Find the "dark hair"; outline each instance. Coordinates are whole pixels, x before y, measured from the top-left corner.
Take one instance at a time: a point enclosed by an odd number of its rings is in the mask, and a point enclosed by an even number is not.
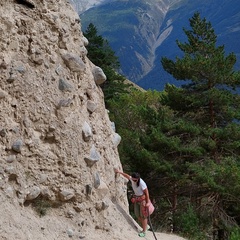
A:
[[[138,179],[137,184],[138,187],[140,183],[140,174],[136,172],[133,172],[131,175],[132,178],[134,178]]]
[[[133,172],[131,176],[131,177],[139,179],[137,178],[140,178],[140,174],[136,172]]]

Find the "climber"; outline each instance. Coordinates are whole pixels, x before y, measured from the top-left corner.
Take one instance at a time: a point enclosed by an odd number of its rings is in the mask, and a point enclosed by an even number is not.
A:
[[[146,183],[140,178],[140,174],[138,173],[132,173],[132,175],[131,176],[117,169],[115,169],[115,173],[119,173],[120,174],[129,180],[130,180],[134,193],[134,195],[131,201],[134,205],[134,212],[139,221],[141,225],[143,230],[138,234],[141,237],[145,237],[147,229],[148,223],[148,215],[149,211],[148,209],[151,204],[152,206],[149,196],[149,192]]]

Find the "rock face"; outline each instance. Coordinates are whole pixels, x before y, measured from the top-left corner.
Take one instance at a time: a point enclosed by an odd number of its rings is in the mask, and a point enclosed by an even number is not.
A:
[[[88,60],[86,47],[87,41],[82,34],[80,19],[69,3],[64,0],[25,0],[19,1],[9,0],[0,2],[0,134],[0,198],[1,206],[0,215],[0,239],[59,239],[66,239],[70,237],[83,238],[87,228],[89,232],[97,230],[107,231],[117,225],[117,211],[115,203],[116,199],[126,211],[128,207],[123,181],[116,181],[113,168],[121,166],[117,149],[120,138],[113,128],[104,104],[104,96],[99,84],[106,80],[104,73],[94,74],[96,66]],[[44,217],[40,219],[33,209],[40,202],[50,205],[44,222]],[[52,227],[55,231],[45,230]],[[61,230],[53,224],[61,226]]]

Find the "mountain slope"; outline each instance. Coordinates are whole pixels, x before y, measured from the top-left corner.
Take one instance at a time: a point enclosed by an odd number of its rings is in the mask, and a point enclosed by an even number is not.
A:
[[[155,57],[155,50],[161,42],[159,38],[160,28],[169,7],[169,1],[112,1],[111,3],[107,3],[88,10],[81,15],[82,23],[84,29],[91,21],[97,26],[99,33],[109,40],[110,44],[116,52],[117,56],[119,56],[122,68],[122,73],[135,82],[141,79],[142,76],[148,73],[152,69]]]
[[[146,89],[163,89],[166,82],[168,82],[179,86],[184,82],[173,79],[168,73],[164,71],[160,62],[161,57],[166,56],[174,60],[176,56],[181,56],[182,52],[177,48],[176,39],[177,39],[183,42],[187,40],[182,28],[189,29],[189,20],[193,15],[195,11],[199,11],[202,17],[206,17],[207,20],[211,22],[217,36],[217,45],[224,45],[226,54],[233,52],[237,55],[238,61],[235,68],[240,69],[240,50],[238,40],[240,37],[240,6],[236,4],[237,0],[223,1],[219,2],[215,0],[209,0],[207,1],[195,1],[186,5],[184,5],[177,9],[170,10],[167,14],[163,23],[161,34],[166,29],[170,27],[172,28],[171,34],[168,37],[155,52],[156,56],[157,56],[154,67],[149,74],[145,75],[138,83],[140,86]],[[168,27],[170,20],[171,24]]]
[[[70,2],[73,6],[75,10],[79,13],[81,13],[89,9],[102,3],[105,0],[80,0],[82,1],[76,0],[70,0]]]
[[[195,11],[199,11],[202,17],[206,17],[212,24],[218,37],[218,44],[224,44],[226,53],[235,52],[239,60],[240,58],[240,50],[238,40],[240,37],[240,6],[237,0],[203,0],[197,0],[193,1],[187,0],[162,0],[164,1],[151,0],[145,1],[141,0],[139,1],[118,1],[104,2],[100,5],[88,10],[81,14],[82,25],[84,30],[90,22],[97,26],[100,34],[109,40],[110,45],[119,57],[121,65],[121,72],[129,79],[146,89],[156,89],[161,90],[167,82],[173,83],[177,85],[182,84],[174,79],[162,69],[160,62],[161,57],[166,56],[173,59],[181,54],[176,44],[176,40],[187,41],[183,31],[183,27],[188,28],[189,24],[188,19],[192,17]],[[240,65],[238,60],[237,68]]]

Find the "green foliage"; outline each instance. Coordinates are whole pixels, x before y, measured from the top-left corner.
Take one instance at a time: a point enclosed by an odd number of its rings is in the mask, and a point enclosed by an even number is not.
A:
[[[240,97],[234,90],[239,87],[240,79],[240,73],[233,70],[236,58],[233,53],[226,56],[223,46],[216,46],[217,38],[211,25],[205,18],[201,18],[197,12],[190,21],[190,30],[183,29],[189,41],[184,43],[176,42],[184,54],[182,58],[177,57],[175,61],[166,58],[162,59],[163,67],[178,80],[188,80],[186,85],[180,88],[167,84],[164,92],[129,90],[124,83],[125,78],[116,73],[117,61],[107,42],[102,37],[97,35],[97,29],[91,24],[85,34],[90,43],[88,50],[91,61],[102,68],[107,76],[108,81],[102,86],[111,120],[115,122],[117,131],[121,135],[122,139],[118,149],[125,172],[138,171],[147,182],[150,192],[150,196],[156,200],[156,204],[161,211],[153,218],[157,226],[169,228],[164,222],[169,214],[172,215],[174,230],[185,235],[190,239],[206,239],[206,235],[213,236],[213,229],[229,233],[231,228],[240,224],[240,201],[238,200],[240,192],[240,124]],[[237,237],[238,232],[231,232],[231,238]]]
[[[33,201],[32,205],[35,210],[39,215],[41,217],[45,216],[47,212],[52,206],[51,202],[48,200],[40,198],[38,198],[34,201]]]
[[[240,238],[240,228],[235,228],[231,231],[230,235],[230,239],[228,240],[239,240]]]
[[[84,36],[88,39],[89,43],[87,47],[88,53],[88,58],[98,66],[102,67],[102,68],[106,67],[110,67],[115,70],[119,68],[119,63],[118,59],[115,55],[114,51],[111,48],[108,42],[108,41],[98,34],[98,33],[97,29],[91,22],[88,27],[84,33]]]
[[[104,72],[108,80],[101,86],[104,92],[105,98],[105,102],[107,103],[109,99],[116,97],[120,94],[127,92],[129,87],[128,85],[124,83],[125,79],[126,78],[116,72],[120,66],[117,55],[116,57],[114,52],[111,48],[107,40],[98,34],[97,29],[91,22],[88,27],[84,33],[85,37],[88,39],[89,43],[87,47],[88,53],[88,57],[93,63],[101,68]]]
[[[184,208],[185,211],[178,215],[176,214],[175,218],[177,218],[175,220],[178,224],[179,230],[187,239],[192,240],[205,240],[206,238],[207,237],[203,234],[205,233],[201,231],[200,225],[201,225],[199,217],[197,214],[195,209],[189,204],[186,209]]]
[[[209,157],[213,157],[218,163],[220,160],[220,155],[229,156],[229,148],[234,149],[230,146],[238,146],[239,130],[239,115],[240,107],[235,103],[239,103],[240,96],[229,89],[229,87],[236,88],[240,82],[239,73],[235,73],[233,69],[236,59],[235,55],[232,53],[225,57],[224,46],[216,47],[216,36],[211,25],[205,18],[201,19],[199,13],[195,13],[193,17],[190,21],[191,30],[183,29],[188,38],[188,43],[181,43],[177,41],[179,47],[185,54],[182,59],[176,58],[175,62],[166,58],[162,59],[163,67],[177,79],[188,80],[192,82],[185,85],[184,88],[180,89],[170,85],[165,86],[167,94],[163,102],[178,112],[179,117],[183,118],[188,122],[192,122],[192,124],[199,127],[200,135],[195,135],[196,142],[199,148],[200,153],[199,157],[202,157],[201,153],[208,153]],[[233,150],[237,155],[240,149],[237,147]],[[231,138],[229,133],[236,137],[237,132],[237,138]],[[231,129],[235,129],[236,132],[232,133]],[[216,153],[221,150],[221,154]],[[231,131],[226,131],[227,128]],[[229,137],[232,139],[229,142]]]
[[[50,209],[53,208],[59,208],[62,204],[61,202],[57,201],[51,201],[48,199],[44,198],[41,196],[31,201],[27,201],[26,204],[31,204],[33,208],[38,214],[41,217],[45,216]]]
[[[144,92],[136,91],[129,92],[131,93],[121,95],[118,99],[112,100],[109,102],[110,116],[117,126],[117,130],[124,140],[119,146],[119,150],[122,161],[122,163],[130,166],[131,170],[139,168],[139,164],[141,164],[143,172],[146,174],[153,170],[158,164],[158,153],[152,152],[145,148],[144,142],[151,129],[150,129],[152,124],[158,124],[158,115],[156,111],[158,107],[161,94],[155,91],[152,92],[148,91]]]
[[[214,87],[218,84],[222,84],[234,88],[236,84],[239,84],[239,81],[233,73],[233,67],[236,62],[236,56],[232,53],[225,57],[224,47],[222,46],[216,47],[216,40],[217,38],[211,25],[211,23],[207,22],[205,18],[202,20],[199,13],[195,13],[192,19],[190,19],[190,25],[192,30],[183,29],[188,39],[188,43],[181,43],[177,41],[178,46],[185,54],[182,59],[176,57],[176,62],[166,58],[161,59],[164,69],[174,76],[178,80],[191,80],[192,83],[187,86],[190,88],[202,91]]]
[[[239,104],[240,96],[233,91],[240,85],[239,72],[234,72],[233,68],[236,61],[236,56],[232,53],[225,57],[224,46],[216,46],[217,38],[211,25],[205,18],[201,19],[200,14],[196,12],[190,22],[191,30],[183,29],[189,41],[184,43],[177,41],[178,47],[185,53],[181,59],[177,57],[175,62],[166,58],[162,58],[162,64],[165,70],[174,76],[177,80],[188,80],[188,83],[180,89],[168,84],[165,89],[166,93],[162,102],[175,111],[175,117],[180,119],[167,136],[174,136],[178,140],[177,144],[171,144],[175,149],[174,158],[179,158],[178,162],[182,167],[178,168],[185,177],[184,186],[192,190],[189,193],[190,200],[192,197],[200,199],[199,206],[201,209],[201,215],[209,215],[215,220],[211,223],[216,229],[227,231],[229,226],[234,226],[239,219],[232,216],[238,216],[240,207],[238,199],[239,193],[239,178],[240,174],[239,155],[240,151],[239,144],[240,135],[239,114],[240,109]],[[177,183],[179,191],[183,186]],[[202,221],[200,217],[199,226]]]

